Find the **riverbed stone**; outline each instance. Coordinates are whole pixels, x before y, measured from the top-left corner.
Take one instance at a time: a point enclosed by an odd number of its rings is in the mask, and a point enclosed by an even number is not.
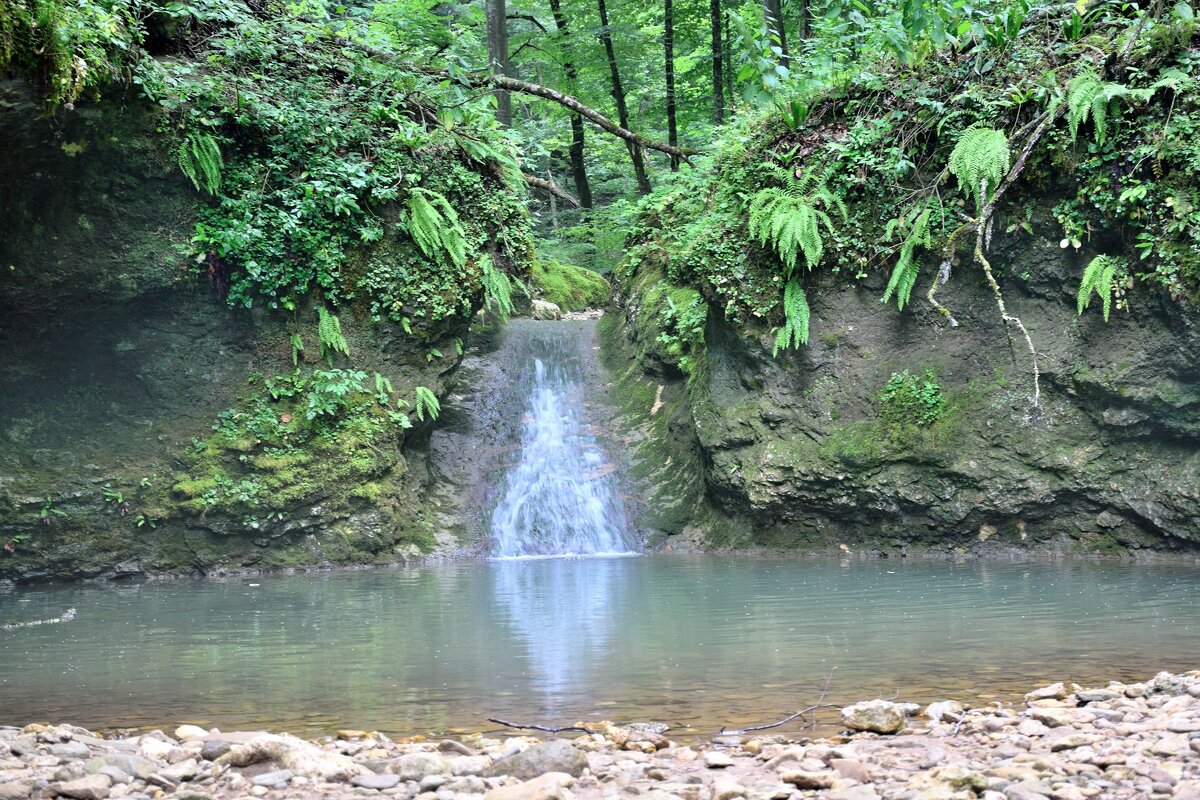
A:
[[[84,759],[90,756],[91,750],[86,744],[74,741],[69,741],[63,743],[55,744],[50,747],[50,753],[58,758],[74,760]]]
[[[250,778],[252,785],[271,788],[286,784],[293,776],[293,771],[285,769],[267,772]]]
[[[733,766],[734,762],[731,756],[727,752],[716,750],[705,752],[703,758],[704,765],[711,769],[724,769]]]
[[[390,789],[400,784],[402,780],[400,776],[395,774],[367,774],[355,776],[351,780],[351,785],[369,789],[380,790]]]
[[[883,700],[874,700],[856,703],[841,710],[842,723],[852,730],[867,731],[883,734],[894,734],[903,729],[906,723],[905,710],[898,704]]]
[[[497,761],[489,767],[485,774],[489,776],[509,775],[525,781],[546,773],[562,773],[578,778],[588,766],[588,760],[585,753],[564,740],[553,740],[536,744],[521,752]]]
[[[832,772],[820,772],[792,769],[781,771],[780,778],[783,782],[794,785],[799,790],[826,789],[832,787],[836,774]]]
[[[107,754],[91,759],[84,763],[84,771],[90,773],[96,773],[106,766],[114,767],[138,780],[144,780],[150,775],[157,771],[158,765],[153,761],[139,756],[122,753]]]
[[[428,776],[439,775],[450,775],[450,770],[448,762],[437,754],[424,752],[418,752],[405,755],[390,763],[387,768],[388,772],[400,776],[401,780],[419,782]]]
[[[203,739],[209,736],[209,732],[203,728],[195,725],[185,724],[178,727],[174,732],[175,738],[180,741],[185,741],[195,739]]]
[[[0,800],[27,800],[31,795],[33,788],[32,783],[27,781],[11,781],[0,783]]]
[[[51,784],[49,788],[51,792],[59,796],[71,798],[75,800],[103,800],[109,796],[111,784],[111,780],[108,776],[100,774],[94,774],[66,782]]]
[[[496,788],[484,795],[484,800],[565,800],[564,790],[574,783],[575,778],[569,774],[558,772],[548,772],[522,783]]]
[[[242,767],[268,762],[272,762],[294,774],[320,778],[329,781],[344,781],[353,776],[368,773],[367,769],[347,756],[322,750],[314,745],[287,734],[269,734],[257,737],[244,744],[239,745],[217,760],[218,764]]]
[[[209,739],[203,742],[200,752],[201,758],[207,761],[215,761],[232,750],[235,745],[231,742],[221,739]]]

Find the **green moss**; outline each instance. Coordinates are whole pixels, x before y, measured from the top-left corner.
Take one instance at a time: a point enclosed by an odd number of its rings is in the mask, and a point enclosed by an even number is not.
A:
[[[590,270],[543,257],[534,263],[530,276],[531,285],[542,298],[557,305],[565,312],[576,311],[603,306],[608,302],[610,286],[607,280],[599,274]]]

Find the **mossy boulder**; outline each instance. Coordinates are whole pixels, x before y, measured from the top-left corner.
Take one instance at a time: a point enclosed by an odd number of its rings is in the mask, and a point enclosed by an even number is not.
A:
[[[610,293],[610,283],[600,274],[588,269],[568,264],[549,258],[541,257],[534,262],[530,276],[530,283],[535,295],[546,301],[557,305],[564,313],[603,307],[608,301]]]

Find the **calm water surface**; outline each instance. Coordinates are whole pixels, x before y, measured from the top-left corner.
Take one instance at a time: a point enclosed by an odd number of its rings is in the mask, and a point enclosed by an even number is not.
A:
[[[369,572],[219,581],[20,589],[0,596],[0,622],[45,618],[76,606],[75,622],[0,632],[0,725],[61,720],[98,728],[167,726],[189,721],[230,729],[261,726],[313,735],[348,726],[402,734],[487,730],[486,716],[565,724],[581,719],[662,720],[710,735],[716,727],[768,721],[815,701],[832,670],[827,701],[837,703],[893,694],[917,702],[949,697],[977,703],[1013,698],[1046,681],[1146,677],[1159,670],[1200,668],[1200,570],[1093,564],[1023,564],[874,561],[852,562],[687,556],[628,558],[483,562]]]

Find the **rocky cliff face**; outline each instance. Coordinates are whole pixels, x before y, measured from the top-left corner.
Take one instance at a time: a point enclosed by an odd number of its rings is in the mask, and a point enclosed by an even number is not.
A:
[[[356,306],[341,309],[343,330],[353,358],[337,365],[361,372],[368,394],[376,372],[408,400],[412,429],[403,432],[367,399],[332,426],[308,428],[296,400],[275,402],[265,388],[267,379],[292,373],[294,358],[302,369],[328,369],[316,337],[316,309],[302,306],[294,314],[230,308],[188,256],[198,195],[154,140],[155,117],[143,107],[115,99],[46,119],[20,83],[9,82],[0,100],[0,376],[0,580],[209,572],[402,560],[455,542],[429,504],[425,449],[431,420],[414,415],[412,387],[424,386],[441,396],[458,361],[456,340],[465,337],[469,319],[456,317],[412,335]],[[291,336],[299,329],[306,348],[294,354]]]
[[[1077,317],[1073,303],[1078,276],[1091,253],[1060,249],[1052,218],[1034,216],[1033,234],[998,235],[991,255],[1012,311],[1024,321],[1038,350],[1041,404],[1031,407],[1032,366],[1023,340],[1009,341],[988,288],[976,270],[964,267],[939,295],[961,324],[951,329],[926,303],[916,302],[902,313],[880,306],[881,278],[853,284],[826,274],[809,289],[813,336],[807,347],[772,356],[769,336],[743,333],[709,308],[703,330],[703,355],[688,365],[689,381],[678,367],[679,325],[661,304],[665,268],[644,257],[617,286],[621,330],[609,339],[609,349],[637,358],[638,368],[624,380],[680,401],[662,406],[676,435],[654,438],[647,447],[662,463],[683,458],[702,465],[703,495],[686,517],[659,529],[713,545],[904,550],[1100,552],[1122,553],[1150,548],[1195,552],[1200,538],[1200,315],[1197,308],[1145,289],[1106,324],[1099,314]],[[878,397],[890,376],[907,370],[912,376],[932,371],[945,399],[942,417],[928,426],[889,418]]]

